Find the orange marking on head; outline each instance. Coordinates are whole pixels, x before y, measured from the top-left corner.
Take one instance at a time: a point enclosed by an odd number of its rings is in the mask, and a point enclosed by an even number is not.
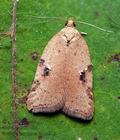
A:
[[[65,26],[71,27],[75,27],[76,25],[74,21],[70,18],[66,21]]]

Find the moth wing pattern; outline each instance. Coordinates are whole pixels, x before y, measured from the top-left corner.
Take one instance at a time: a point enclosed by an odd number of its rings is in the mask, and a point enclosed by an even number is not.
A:
[[[76,39],[70,43],[69,48],[68,54],[69,54],[67,58],[67,71],[68,69],[67,86],[68,86],[66,89],[67,97],[66,95],[65,105],[63,109],[64,112],[69,115],[74,117],[79,118],[86,120],[90,120],[92,118],[94,110],[93,103],[92,83],[92,73],[91,69],[92,65],[91,64],[89,51],[88,47],[86,43],[81,35],[76,32],[79,32],[75,29],[72,31],[77,33]],[[85,71],[85,79],[82,81],[81,82],[80,76],[81,72],[82,72]]]
[[[60,36],[58,32],[48,43],[48,44],[45,49],[42,56],[41,57],[41,62],[38,64],[37,69],[34,80],[32,86],[31,90],[27,98],[27,106],[28,110],[30,110],[35,113],[36,112],[54,112],[57,110],[58,110],[63,107],[64,101],[64,93],[63,84],[60,82],[64,81],[61,79],[63,74],[62,71],[64,68],[64,51],[62,51],[63,43],[59,36]],[[44,75],[45,67],[48,67],[47,65],[49,65],[50,69],[49,67],[49,74],[47,73],[49,75]],[[62,59],[59,59],[60,58]]]
[[[65,28],[64,28],[49,41],[41,57],[41,61],[38,65],[34,81],[33,82],[32,87],[27,99],[27,108],[33,112],[54,112],[61,109],[64,113],[70,116],[83,119],[85,120],[89,120],[92,118],[94,110],[94,105],[92,89],[92,73],[91,66],[92,68],[90,57],[89,50],[87,45],[81,34],[78,32],[74,26],[73,21],[70,20],[67,24]]]

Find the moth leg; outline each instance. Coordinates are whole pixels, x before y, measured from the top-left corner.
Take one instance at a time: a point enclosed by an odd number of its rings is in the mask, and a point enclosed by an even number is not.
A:
[[[87,33],[85,32],[80,32],[81,35],[87,35]]]

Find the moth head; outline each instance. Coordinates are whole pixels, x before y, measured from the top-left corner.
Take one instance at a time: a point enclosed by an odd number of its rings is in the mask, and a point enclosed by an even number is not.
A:
[[[70,18],[66,21],[65,26],[72,27],[76,27],[76,25],[74,21]]]

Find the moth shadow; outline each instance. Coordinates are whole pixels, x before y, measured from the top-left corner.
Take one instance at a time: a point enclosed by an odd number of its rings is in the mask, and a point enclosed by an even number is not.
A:
[[[86,120],[81,118],[77,118],[70,116],[69,116],[65,114],[64,115],[72,121],[73,121],[85,124],[85,125],[90,124],[93,120],[93,118],[89,120]]]
[[[62,111],[60,109],[59,111],[53,112],[43,112],[33,113],[33,115],[37,117],[42,116],[48,118],[52,118],[61,114],[62,114]]]
[[[79,118],[75,118],[67,115],[62,112],[62,110],[58,110],[60,111],[52,112],[43,112],[33,113],[32,112],[33,116],[40,117],[41,116],[47,118],[53,118],[62,114],[64,115],[66,119],[71,119],[69,120],[73,121],[85,124],[85,125],[89,124],[93,121],[93,117],[91,120],[86,120]]]

